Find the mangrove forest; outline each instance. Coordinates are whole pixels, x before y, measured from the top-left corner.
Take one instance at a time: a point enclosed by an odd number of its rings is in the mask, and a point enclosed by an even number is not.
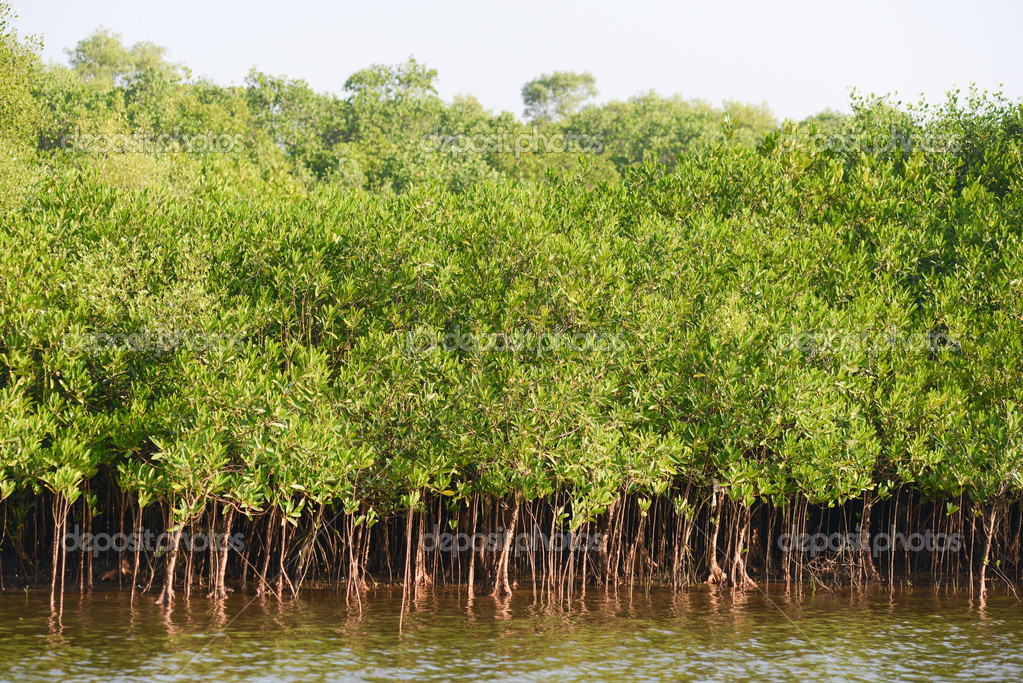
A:
[[[853,92],[849,111],[779,122],[765,105],[694,100],[651,93],[595,105],[593,76],[569,72],[546,73],[521,89],[526,117],[488,111],[471,96],[441,100],[434,71],[418,61],[368,67],[349,77],[341,94],[316,93],[305,81],[252,71],[243,86],[220,86],[166,60],[164,49],[98,30],[69,51],[67,64],[43,64],[33,39],[17,35],[5,8],[0,27],[0,585],[47,587],[53,596],[117,584],[134,599],[171,604],[185,595],[221,599],[234,590],[285,599],[313,590],[339,591],[351,601],[385,585],[411,597],[446,585],[474,595],[531,593],[557,603],[585,593],[710,584],[718,590],[749,591],[775,580],[793,588],[926,581],[977,590],[1015,589],[1023,562],[1023,104],[986,91],[953,91],[937,103]]]

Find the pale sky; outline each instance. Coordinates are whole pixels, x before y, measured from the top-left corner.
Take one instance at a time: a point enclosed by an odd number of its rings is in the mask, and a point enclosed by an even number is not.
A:
[[[850,85],[868,93],[898,92],[904,99],[915,100],[921,91],[936,102],[945,90],[972,83],[1023,100],[1023,1],[863,0],[858,2],[733,0],[718,2],[631,0],[624,2],[553,0],[524,4],[486,1],[364,0],[357,2],[321,0],[178,0],[170,3],[141,0],[9,0],[18,16],[14,23],[20,33],[41,35],[46,60],[66,63],[64,50],[100,26],[119,32],[127,45],[145,39],[166,47],[171,61],[185,63],[194,73],[224,84],[241,84],[250,67],[307,81],[318,91],[340,92],[350,73],[374,63],[396,64],[411,56],[438,71],[440,95],[473,94],[488,108],[522,114],[520,86],[542,73],[557,70],[592,71],[602,100],[623,99],[645,90],[702,98],[716,104],[727,98],[756,102],[766,100],[778,117],[802,118],[828,106],[846,110]]]

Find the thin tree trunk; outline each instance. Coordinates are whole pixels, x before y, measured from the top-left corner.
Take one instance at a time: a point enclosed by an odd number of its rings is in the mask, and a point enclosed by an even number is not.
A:
[[[504,545],[501,558],[498,564],[497,573],[493,595],[497,596],[513,594],[511,588],[508,577],[508,569],[511,550],[514,540],[521,501],[521,493],[515,492],[514,501],[510,523],[505,530],[506,536],[504,540]]]

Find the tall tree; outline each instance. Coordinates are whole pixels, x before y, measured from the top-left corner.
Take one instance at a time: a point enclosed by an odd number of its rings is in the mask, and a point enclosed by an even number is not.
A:
[[[556,71],[550,74],[545,74],[525,84],[522,89],[522,96],[525,107],[525,116],[532,121],[544,121],[557,122],[575,113],[584,102],[598,94],[593,75],[588,72],[581,73],[562,71]]]
[[[185,72],[182,66],[165,61],[166,49],[149,42],[139,42],[129,48],[123,44],[121,35],[106,29],[100,28],[82,40],[72,49],[67,50],[70,64],[85,80],[103,81],[118,87],[128,87],[141,78],[159,77],[164,80],[173,81],[180,79]]]

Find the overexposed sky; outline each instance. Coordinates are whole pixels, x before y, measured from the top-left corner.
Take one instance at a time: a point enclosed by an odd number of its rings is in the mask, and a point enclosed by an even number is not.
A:
[[[475,95],[486,107],[522,115],[520,86],[541,73],[556,70],[591,71],[596,78],[601,100],[622,99],[649,89],[719,102],[727,98],[768,103],[779,117],[801,118],[827,107],[846,109],[850,85],[869,93],[895,92],[910,100],[922,92],[935,101],[950,87],[967,88],[971,82],[1023,99],[1023,3],[1018,0],[862,0],[858,2],[736,0],[712,2],[665,0],[598,1],[554,0],[523,4],[454,0],[291,0],[282,3],[265,0],[9,0],[18,16],[14,23],[20,33],[41,35],[47,61],[66,62],[64,50],[101,25],[121,33],[126,44],[148,40],[168,48],[170,59],[218,82],[241,84],[250,68],[307,80],[316,90],[339,92],[350,73],[374,63],[399,63],[411,56],[439,71],[439,91],[446,100],[459,93]]]

